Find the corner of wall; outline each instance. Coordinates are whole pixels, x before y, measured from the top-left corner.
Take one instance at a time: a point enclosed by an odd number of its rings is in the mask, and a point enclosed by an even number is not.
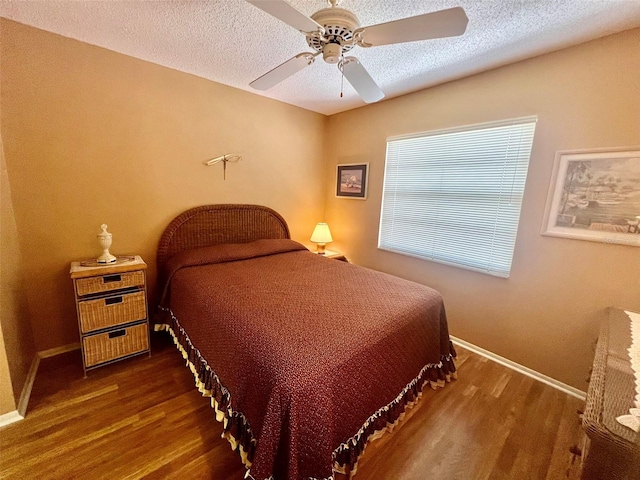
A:
[[[18,232],[14,216],[12,198],[0,129],[0,155],[1,159],[0,184],[0,236],[2,247],[0,254],[0,383],[2,394],[0,398],[0,414],[11,412],[18,406],[24,411],[26,407],[23,394],[25,389],[30,389],[30,375],[34,361],[37,357],[32,327],[29,319]]]
[[[331,186],[328,184],[331,180],[330,172],[332,167],[332,162],[330,157],[331,151],[329,139],[330,127],[330,116],[325,116],[323,120],[323,143],[322,141],[323,148],[322,157],[324,160],[324,165],[325,177],[323,182],[325,187],[324,192]],[[327,198],[326,194],[322,194],[322,201],[323,203],[321,208],[323,221],[326,221],[327,209]]]
[[[16,410],[16,404],[13,386],[11,380],[5,345],[1,327],[0,330],[0,416],[7,414]]]

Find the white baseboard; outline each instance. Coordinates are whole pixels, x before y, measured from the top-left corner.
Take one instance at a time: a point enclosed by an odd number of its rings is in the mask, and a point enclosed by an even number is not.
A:
[[[539,381],[570,395],[582,400],[586,400],[586,394],[585,392],[524,366],[463,340],[453,336],[450,337],[453,343],[502,365]]]
[[[21,394],[18,404],[17,410],[0,415],[0,427],[19,421],[24,419],[27,410],[28,404],[35,380],[40,361],[41,359],[51,357],[71,351],[80,349],[80,345],[78,342],[66,345],[59,347],[37,352],[32,362],[24,385]]]
[[[24,385],[21,394],[18,404],[17,412],[23,417],[26,415],[27,408],[31,393],[35,380],[40,361],[40,357],[37,353],[32,362]]]
[[[10,424],[24,419],[26,412],[29,400],[34,383],[38,367],[40,362],[40,358],[38,354],[36,354],[32,362],[22,389],[21,395],[18,403],[17,410],[0,415],[0,428]]]
[[[0,415],[0,428],[13,423],[24,419],[24,417],[16,410]]]
[[[585,400],[586,396],[585,392],[524,366],[454,336],[450,336],[453,343],[500,364],[548,385],[574,397]],[[22,420],[26,413],[28,403],[35,379],[38,367],[41,359],[51,357],[71,351],[80,349],[80,343],[74,343],[38,352],[32,363],[24,386],[22,392],[17,410],[15,411],[0,415],[0,427]]]
[[[40,359],[47,358],[62,354],[71,351],[75,350],[80,349],[80,342],[70,344],[59,347],[56,347],[51,349],[40,351],[37,354]]]

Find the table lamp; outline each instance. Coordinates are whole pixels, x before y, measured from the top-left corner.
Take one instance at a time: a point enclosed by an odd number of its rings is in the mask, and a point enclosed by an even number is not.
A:
[[[327,223],[318,223],[315,228],[310,239],[310,241],[317,244],[317,254],[324,255],[325,253],[325,247],[327,243],[331,243],[333,240]]]

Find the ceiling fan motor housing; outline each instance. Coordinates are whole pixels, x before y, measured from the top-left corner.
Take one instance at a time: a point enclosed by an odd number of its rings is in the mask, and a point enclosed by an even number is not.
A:
[[[334,64],[338,63],[343,53],[347,52],[353,48],[353,44],[344,45],[353,39],[353,33],[360,25],[358,18],[351,11],[337,7],[332,7],[319,10],[310,17],[325,28],[325,32],[323,36],[307,36],[307,41],[310,47],[323,54],[323,59],[328,63]]]

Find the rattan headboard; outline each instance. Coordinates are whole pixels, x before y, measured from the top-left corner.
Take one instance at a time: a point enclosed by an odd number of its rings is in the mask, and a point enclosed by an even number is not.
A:
[[[226,243],[244,243],[261,239],[290,239],[290,233],[286,222],[280,214],[267,207],[256,205],[230,204],[221,204],[217,205],[208,205],[192,208],[175,217],[166,228],[160,239],[157,254],[157,263],[160,272],[166,261],[178,252],[189,249]]]

